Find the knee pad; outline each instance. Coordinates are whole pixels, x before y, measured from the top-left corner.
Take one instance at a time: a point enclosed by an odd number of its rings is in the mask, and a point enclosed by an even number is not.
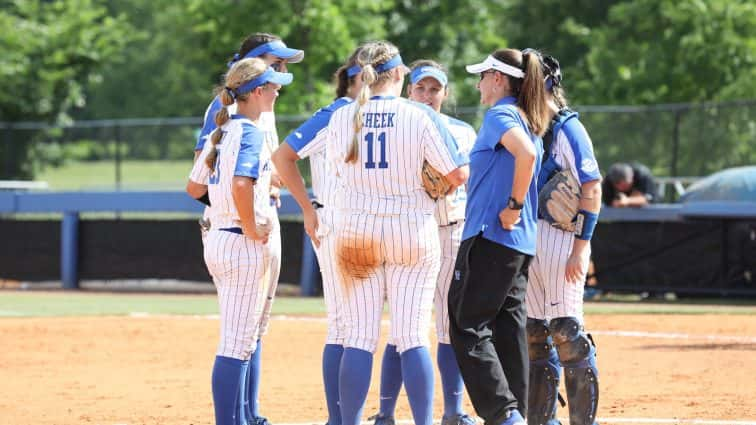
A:
[[[560,359],[565,369],[565,386],[569,408],[570,420],[570,425],[594,425],[599,395],[598,372],[595,359],[595,346],[590,336],[583,331],[582,327],[575,317],[565,317],[552,320],[550,328],[556,344]]]
[[[528,406],[528,424],[539,425],[550,425],[556,422],[557,399],[561,367],[556,350],[554,348],[546,320],[528,318],[526,324],[526,330],[528,338],[530,362]]]
[[[579,321],[574,317],[559,317],[551,320],[549,328],[558,352],[561,363],[566,367],[572,364],[582,362],[588,359],[592,346],[592,342],[583,329]]]
[[[553,348],[552,338],[549,331],[548,323],[546,320],[527,318],[526,325],[529,358],[531,362],[545,360],[550,357],[550,353]]]

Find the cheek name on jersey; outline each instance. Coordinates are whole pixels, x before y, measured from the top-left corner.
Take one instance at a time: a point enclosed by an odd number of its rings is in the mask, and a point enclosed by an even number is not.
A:
[[[363,126],[367,128],[379,128],[394,127],[394,119],[395,113],[363,113]]]

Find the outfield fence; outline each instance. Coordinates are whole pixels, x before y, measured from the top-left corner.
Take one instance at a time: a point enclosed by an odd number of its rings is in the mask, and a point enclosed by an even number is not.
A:
[[[58,125],[40,122],[0,122],[0,179],[31,179],[67,164],[100,166],[97,177],[82,176],[79,186],[70,186],[66,189],[138,189],[155,188],[176,189],[185,182],[188,166],[161,169],[142,179],[136,174],[147,173],[142,167],[130,166],[138,162],[164,162],[189,160],[202,122],[200,117],[79,121]],[[756,99],[714,103],[652,105],[648,106],[579,106],[575,108],[592,137],[599,162],[604,170],[617,161],[639,161],[649,166],[656,176],[703,176],[728,167],[756,164]],[[484,112],[483,107],[458,107],[446,112],[477,127]],[[277,115],[278,134],[282,139],[310,115]],[[307,176],[309,172],[307,164],[303,164],[303,172]],[[56,182],[50,182],[52,188],[56,189]]]

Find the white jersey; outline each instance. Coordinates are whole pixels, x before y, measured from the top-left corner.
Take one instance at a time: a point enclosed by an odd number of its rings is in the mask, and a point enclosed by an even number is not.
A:
[[[215,171],[211,172],[204,162],[213,144],[206,143],[190,174],[190,179],[196,183],[208,185],[208,192],[211,205],[210,211],[213,228],[239,227],[239,216],[235,206],[231,190],[233,176],[246,176],[256,179],[254,191],[254,207],[256,218],[266,220],[272,220],[274,212],[269,200],[270,182],[272,169],[269,148],[271,133],[265,132],[244,116],[232,115],[232,117],[221,129],[224,133],[223,137],[216,146],[217,152]]]
[[[439,199],[436,203],[435,217],[440,226],[444,226],[464,220],[464,216],[467,198],[465,185],[460,185],[455,192],[443,198]],[[443,119],[456,142],[461,156],[468,158],[471,149],[475,142],[477,135],[472,126],[460,120],[441,114]]]
[[[564,231],[553,227],[542,218],[537,221],[537,238],[536,254],[529,267],[529,278],[526,299],[528,317],[540,319],[549,319],[557,317],[575,317],[582,322],[583,312],[583,285],[587,271],[587,265],[580,273],[578,284],[567,282],[565,274],[567,261],[571,254],[576,236],[571,232]],[[593,150],[591,139],[577,118],[566,119],[560,127],[549,149],[545,154],[550,156],[545,161],[551,161],[561,170],[569,170],[581,184],[601,178]],[[552,167],[543,167],[546,174]],[[548,176],[544,174],[540,180],[545,181]],[[590,256],[590,245],[587,252]]]
[[[355,102],[334,112],[328,126],[328,135],[327,159],[333,166],[341,187],[336,196],[336,207],[343,210],[372,212],[382,215],[405,214],[409,212],[433,213],[436,204],[425,192],[422,186],[421,170],[425,159],[444,176],[465,163],[466,159],[459,155],[456,143],[437,113],[424,105],[401,98],[390,96],[374,96],[360,110],[363,125],[357,137],[359,144],[359,154],[356,162],[346,164],[345,159],[353,143],[354,137],[354,114],[359,105]]]

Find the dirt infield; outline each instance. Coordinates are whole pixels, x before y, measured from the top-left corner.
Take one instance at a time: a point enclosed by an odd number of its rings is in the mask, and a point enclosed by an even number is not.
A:
[[[217,318],[168,316],[164,317],[0,318],[0,425],[53,424],[165,424],[169,425],[212,424],[210,376],[218,330]],[[594,315],[587,317],[588,328],[596,330],[601,386],[600,416],[612,423],[640,423],[636,418],[661,418],[670,423],[695,423],[690,420],[756,421],[756,317],[744,315],[676,315]],[[324,340],[325,322],[314,318],[276,318],[264,341],[261,410],[274,423],[324,423],[326,418],[320,378],[320,351]],[[375,356],[373,382],[364,417],[376,411],[380,350]],[[396,414],[399,419],[411,418],[404,393]],[[441,414],[440,387],[437,377],[436,416]]]

